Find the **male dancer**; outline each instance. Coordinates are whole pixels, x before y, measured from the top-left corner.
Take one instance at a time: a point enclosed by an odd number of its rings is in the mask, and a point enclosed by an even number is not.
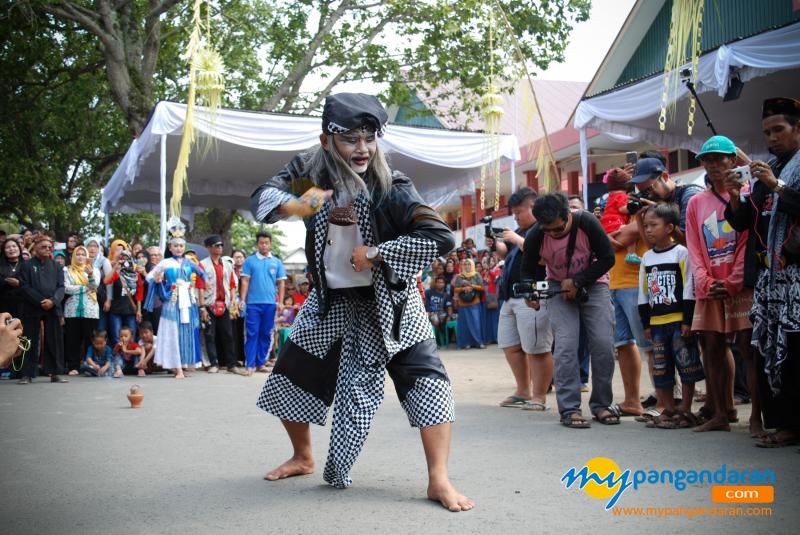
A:
[[[408,177],[398,172],[391,172],[377,142],[384,129],[388,114],[374,96],[346,93],[326,97],[319,148],[295,157],[279,174],[265,183],[252,195],[252,208],[257,220],[270,223],[293,214],[304,218],[307,227],[306,254],[315,285],[294,322],[290,335],[256,405],[280,418],[294,447],[293,457],[264,476],[271,481],[314,472],[309,423],[323,425],[335,394],[336,402],[328,457],[322,477],[337,489],[351,485],[349,473],[364,442],[383,395],[385,370],[389,372],[411,425],[420,428],[429,473],[428,497],[452,511],[470,510],[475,502],[457,492],[448,479],[447,466],[454,409],[450,381],[438,356],[432,331],[414,280],[415,274],[454,246],[451,232],[438,214],[425,205]]]

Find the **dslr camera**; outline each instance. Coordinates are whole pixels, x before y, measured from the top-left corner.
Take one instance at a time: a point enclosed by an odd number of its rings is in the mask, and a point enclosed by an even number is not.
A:
[[[629,200],[627,204],[628,214],[632,215],[636,214],[643,206],[641,200],[646,199],[650,200],[648,192],[640,192],[635,190],[631,193],[635,198],[635,200]]]
[[[512,285],[512,292],[515,298],[523,298],[529,301],[540,301],[556,297],[557,295],[567,293],[567,290],[550,290],[548,281],[540,281],[526,280]],[[588,290],[582,287],[578,289],[575,300],[579,303],[584,303],[588,301],[589,297]]]

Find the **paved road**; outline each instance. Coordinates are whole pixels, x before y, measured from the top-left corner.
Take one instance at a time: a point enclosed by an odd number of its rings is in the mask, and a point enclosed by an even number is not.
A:
[[[457,486],[478,502],[473,512],[453,514],[424,499],[425,463],[417,431],[410,428],[390,385],[364,450],[353,472],[354,486],[343,491],[327,487],[319,474],[269,484],[261,479],[264,472],[291,453],[279,423],[253,405],[264,379],[200,373],[181,383],[165,376],[142,379],[145,400],[141,410],[128,409],[125,394],[135,378],[117,380],[78,378],[63,386],[40,381],[28,386],[0,382],[1,465],[0,533],[123,534],[244,533],[569,533],[578,530],[594,533],[687,533],[795,532],[800,516],[800,458],[796,447],[773,450],[756,449],[741,423],[730,433],[695,434],[689,431],[651,430],[626,418],[620,426],[573,430],[559,426],[555,413],[541,414],[498,408],[496,403],[511,391],[511,379],[501,352],[494,347],[484,351],[442,352],[455,387],[457,411],[450,475]],[[614,460],[624,470],[719,470],[722,463],[735,470],[773,470],[776,478],[772,516],[687,518],[615,517],[603,504],[577,488],[566,490],[560,480],[566,471],[600,455]],[[621,507],[712,507],[710,484],[695,484],[680,492],[668,484],[627,490],[618,502]],[[319,469],[324,462],[329,429],[313,428]],[[619,400],[622,386],[616,373],[615,391]],[[746,422],[747,406],[739,413]]]

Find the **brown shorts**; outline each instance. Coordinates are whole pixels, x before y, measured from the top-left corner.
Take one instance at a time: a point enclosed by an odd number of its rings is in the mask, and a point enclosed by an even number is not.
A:
[[[753,290],[745,287],[740,293],[733,297],[724,299],[700,299],[696,301],[692,325],[692,331],[709,331],[727,334],[753,328],[749,318],[753,303]]]

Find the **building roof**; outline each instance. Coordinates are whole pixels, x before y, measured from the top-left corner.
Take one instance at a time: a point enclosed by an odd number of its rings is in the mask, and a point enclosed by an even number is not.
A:
[[[456,97],[446,99],[435,106],[431,101],[442,92],[456,93],[445,87],[440,92],[433,91],[430,99],[415,94],[412,105],[400,108],[392,122],[399,124],[433,126],[434,122],[441,124],[444,128],[478,131],[486,130],[485,124],[481,118],[469,118],[465,113],[456,111]],[[539,119],[535,115],[535,109],[527,79],[522,79],[516,84],[512,94],[502,94],[504,113],[500,126],[500,132],[515,135],[523,147],[544,136]],[[587,86],[586,82],[534,80],[534,86],[547,130],[551,132],[561,129],[567,122]],[[424,114],[414,117],[404,117],[411,109]],[[434,116],[426,116],[420,106],[432,111]]]

